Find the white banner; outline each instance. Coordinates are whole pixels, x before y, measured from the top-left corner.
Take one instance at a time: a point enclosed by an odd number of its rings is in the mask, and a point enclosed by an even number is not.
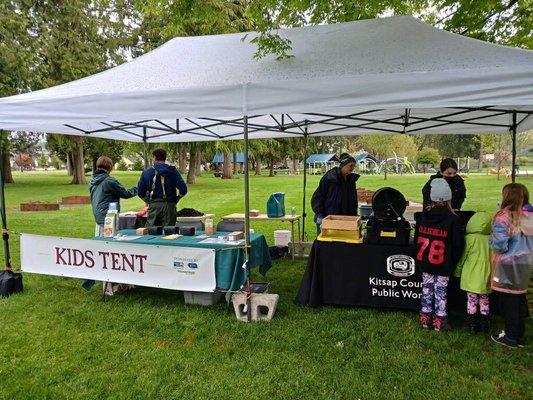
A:
[[[152,245],[46,236],[27,234],[21,234],[21,268],[24,272],[124,283],[142,286],[188,291],[211,292],[216,289],[215,264],[215,249]]]

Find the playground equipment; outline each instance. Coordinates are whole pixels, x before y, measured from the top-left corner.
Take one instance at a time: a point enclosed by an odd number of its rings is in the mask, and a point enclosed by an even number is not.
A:
[[[415,174],[415,169],[411,162],[408,161],[407,157],[398,157],[394,152],[394,157],[388,158],[382,161],[379,165],[377,172],[379,173],[387,171],[387,172],[404,173]]]

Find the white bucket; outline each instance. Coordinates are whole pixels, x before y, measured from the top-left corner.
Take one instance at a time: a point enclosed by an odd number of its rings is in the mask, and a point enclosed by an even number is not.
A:
[[[284,246],[288,246],[290,241],[291,241],[291,231],[289,230],[275,230],[274,232],[274,236],[275,246],[280,246],[280,247]]]

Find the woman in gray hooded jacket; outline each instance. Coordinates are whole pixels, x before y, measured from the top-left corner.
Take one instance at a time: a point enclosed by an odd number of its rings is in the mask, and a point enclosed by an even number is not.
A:
[[[112,160],[106,156],[100,156],[96,163],[96,170],[93,175],[90,182],[89,187],[93,213],[97,227],[95,235],[99,237],[99,232],[103,226],[104,222],[110,203],[116,202],[118,207],[118,211],[120,211],[120,198],[127,199],[136,196],[137,192],[137,188],[125,189],[123,185],[115,178],[109,175],[113,167]]]

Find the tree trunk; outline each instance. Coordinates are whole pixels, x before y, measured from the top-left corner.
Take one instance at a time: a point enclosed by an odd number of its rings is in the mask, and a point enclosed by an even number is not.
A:
[[[7,148],[4,148],[2,154],[2,158],[1,163],[2,161],[2,174],[4,181],[4,183],[14,183],[11,167],[10,160],[10,156],[9,152]]]
[[[230,179],[233,177],[232,172],[232,157],[233,157],[231,153],[224,152],[223,154],[224,158],[223,164],[222,175],[222,179]]]
[[[257,160],[255,166],[255,175],[261,175],[262,173],[262,164],[260,160]]]
[[[178,168],[181,174],[185,174],[187,171],[187,144],[183,143],[182,143],[177,146],[179,146],[178,157]]]
[[[238,173],[240,169],[239,167],[239,163],[238,163],[234,161],[233,164],[233,175],[237,174]]]
[[[269,166],[269,176],[272,177],[274,176],[274,159],[272,159],[274,158],[270,159]]]
[[[483,163],[482,165],[483,154],[484,156],[483,142],[481,141],[480,145],[479,154],[478,167],[478,171],[481,171],[482,169]]]
[[[93,157],[92,160],[92,167],[93,175],[96,170],[96,166],[97,158]]]
[[[195,150],[190,152],[189,165],[189,167],[186,180],[187,184],[194,184],[196,181],[197,161],[198,152]]]
[[[293,175],[297,175],[299,173],[298,168],[298,160],[294,159],[292,160],[293,170]]]
[[[197,151],[196,160],[196,176],[201,176],[202,174],[202,167],[201,169],[203,159],[203,155],[201,151]]]
[[[9,144],[8,139],[9,132],[0,130],[0,146],[2,146],[2,156],[0,168],[2,168],[2,176],[5,183],[14,183],[11,167],[10,160]]]
[[[84,155],[83,150],[84,138],[80,136],[71,136],[72,148],[72,172],[73,178],[70,184],[86,184],[84,172]]]
[[[73,174],[73,164],[72,155],[70,151],[68,154],[67,152],[66,164],[66,168],[68,176],[72,176]]]

